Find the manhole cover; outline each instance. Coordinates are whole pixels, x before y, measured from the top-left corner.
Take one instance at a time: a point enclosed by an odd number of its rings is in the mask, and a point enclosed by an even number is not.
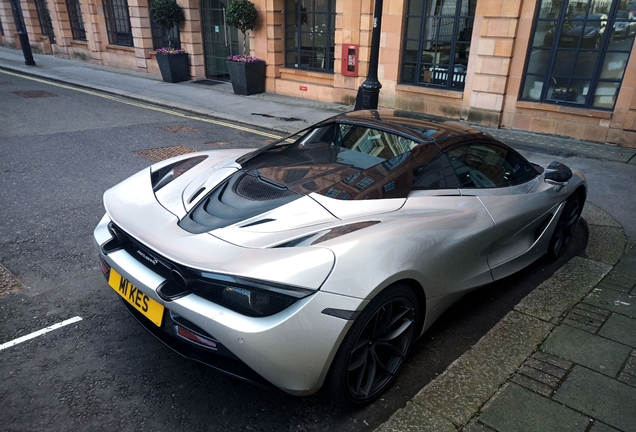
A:
[[[57,97],[58,95],[46,91],[36,90],[33,90],[29,91],[17,91],[9,92],[24,98],[34,98],[53,97]]]
[[[221,141],[217,142],[207,142],[206,145],[214,146],[215,147],[231,145],[231,142],[228,142]]]
[[[142,150],[138,151],[134,151],[133,154],[143,157],[150,160],[154,162],[159,162],[166,159],[177,156],[190,153],[196,152],[197,150],[184,146],[179,145],[177,146],[173,146],[158,148]]]
[[[165,126],[159,127],[160,130],[171,133],[197,132],[201,131],[200,130],[200,129],[193,127],[185,125],[174,125],[172,126]]]

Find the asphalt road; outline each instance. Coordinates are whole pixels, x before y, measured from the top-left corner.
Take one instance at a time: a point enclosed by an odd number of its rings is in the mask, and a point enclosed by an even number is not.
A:
[[[449,310],[417,344],[404,370],[394,386],[379,401],[359,411],[341,410],[318,396],[296,398],[271,390],[233,382],[225,377],[177,356],[151,337],[130,317],[102,276],[92,241],[92,230],[103,214],[101,195],[106,189],[151,163],[145,151],[177,145],[196,150],[231,147],[259,147],[270,139],[259,131],[221,125],[148,106],[65,87],[0,75],[0,263],[19,278],[24,287],[0,293],[0,344],[77,316],[82,320],[15,346],[0,351],[0,430],[133,430],[304,431],[317,430],[352,431],[370,430],[380,424],[497,323],[522,298],[563,263],[548,264],[542,261],[514,276],[471,293]],[[586,237],[583,226],[569,249],[570,256],[582,249]]]

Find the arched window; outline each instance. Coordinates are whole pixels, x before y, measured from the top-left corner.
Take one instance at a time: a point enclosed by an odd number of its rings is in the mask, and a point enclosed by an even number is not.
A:
[[[464,89],[476,4],[477,0],[409,0],[406,19],[401,82],[407,84],[438,87],[456,90]]]
[[[613,109],[631,51],[636,30],[635,11],[623,1],[605,1],[583,0],[575,1],[539,0],[537,7],[530,47],[527,56],[521,99],[589,108]]]

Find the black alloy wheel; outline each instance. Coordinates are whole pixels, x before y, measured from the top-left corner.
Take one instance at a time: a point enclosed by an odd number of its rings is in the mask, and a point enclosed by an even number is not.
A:
[[[399,284],[387,288],[372,300],[357,318],[344,340],[334,360],[325,388],[327,396],[339,405],[362,406],[372,401],[385,391],[393,381],[403,365],[415,337],[418,326],[419,312],[418,302],[413,292],[409,287]]]
[[[547,255],[549,259],[554,260],[559,258],[572,236],[579,220],[584,204],[584,199],[582,193],[576,192],[566,200],[564,208],[555,228],[555,230],[551,239]]]

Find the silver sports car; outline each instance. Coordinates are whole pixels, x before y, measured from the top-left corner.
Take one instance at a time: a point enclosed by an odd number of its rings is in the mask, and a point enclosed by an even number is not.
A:
[[[556,162],[545,168],[532,164],[507,145],[461,124],[429,122],[402,111],[356,111],[334,117],[258,150],[219,150],[184,155],[152,165],[107,191],[104,196],[105,215],[93,233],[105,277],[133,316],[153,335],[180,354],[243,380],[274,386],[293,395],[308,395],[320,390],[339,403],[362,406],[382,394],[401,368],[413,342],[452,304],[470,290],[508,276],[545,255],[558,257],[579,220],[588,189],[582,174]]]

